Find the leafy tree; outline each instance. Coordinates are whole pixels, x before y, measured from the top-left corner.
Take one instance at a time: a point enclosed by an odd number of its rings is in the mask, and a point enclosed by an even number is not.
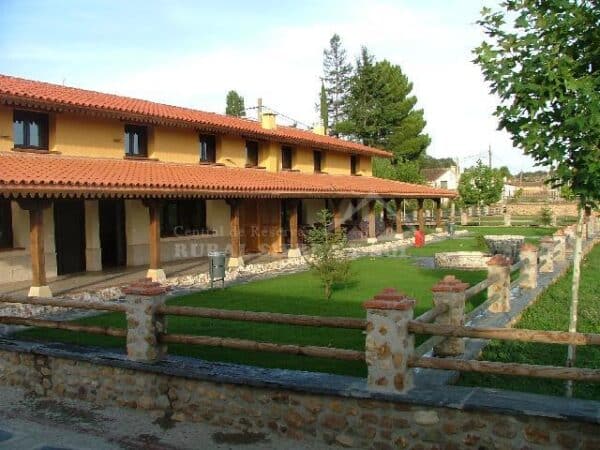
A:
[[[457,164],[455,160],[451,158],[436,158],[428,155],[424,155],[421,161],[421,168],[425,169],[426,168],[447,168],[453,166]]]
[[[346,52],[342,45],[340,36],[334,33],[329,42],[329,48],[323,51],[323,76],[324,86],[327,98],[328,112],[328,121],[334,133],[337,133],[336,127],[338,123],[344,119],[344,106],[348,92],[350,81],[352,74],[352,66],[347,61]],[[320,117],[323,118],[323,112]]]
[[[419,161],[393,162],[388,159],[374,157],[373,160],[373,175],[377,177],[397,180],[410,183],[419,184],[424,184],[425,180],[421,173]]]
[[[484,206],[488,206],[499,201],[501,199],[504,182],[500,171],[490,168],[483,164],[481,160],[478,160],[476,166],[470,168],[464,171],[460,178],[458,186],[458,190],[462,204],[466,206],[476,206],[480,208]],[[481,222],[481,213],[478,218]]]
[[[318,276],[324,288],[325,298],[330,299],[335,285],[346,282],[350,276],[350,261],[346,255],[345,250],[347,246],[347,238],[345,232],[341,231],[335,231],[333,228],[333,217],[330,211],[324,209],[317,213],[317,222],[313,228],[307,233],[307,240],[310,250],[310,258],[307,259],[308,263]]]
[[[231,116],[242,117],[246,116],[245,109],[244,98],[238,94],[234,89],[228,92],[226,99],[226,114]]]
[[[600,9],[596,0],[504,0],[497,11],[485,7],[479,22],[487,37],[475,51],[475,62],[480,66],[492,92],[499,96],[500,102],[495,113],[500,118],[500,126],[510,133],[514,144],[522,149],[540,164],[551,168],[553,186],[568,186],[579,199],[580,208],[575,249],[569,331],[576,332],[584,211],[585,207],[596,203],[600,196]],[[574,364],[575,346],[569,346],[567,366]],[[572,395],[572,383],[567,383],[567,395]]]
[[[510,170],[507,166],[503,166],[498,169],[498,170],[503,178],[509,179],[512,176]]]
[[[551,208],[547,206],[546,206],[541,209],[539,217],[539,221],[540,225],[545,226],[550,226],[552,222],[553,217],[553,213]]]
[[[320,118],[325,130],[329,130],[329,112],[328,103],[327,92],[325,88],[324,82],[321,83],[320,97],[319,108]]]
[[[417,98],[411,94],[413,86],[399,66],[392,64],[386,60],[375,62],[373,57],[364,46],[361,55],[357,61],[355,73],[351,81],[349,94],[345,104],[346,120],[337,127],[340,132],[367,145],[388,149],[394,153],[394,163],[414,161],[422,157],[431,141],[429,135],[422,133],[426,123],[423,117],[423,110],[415,109]]]

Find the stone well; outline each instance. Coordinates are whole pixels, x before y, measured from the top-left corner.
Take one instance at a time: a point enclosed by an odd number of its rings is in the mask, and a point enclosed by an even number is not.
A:
[[[434,256],[434,263],[436,268],[450,268],[468,270],[487,270],[487,263],[491,257],[491,255],[477,251],[459,251],[457,252],[446,252],[436,253]]]
[[[483,237],[492,255],[500,254],[510,258],[513,263],[519,260],[520,249],[525,241],[525,237],[518,235],[487,235]]]

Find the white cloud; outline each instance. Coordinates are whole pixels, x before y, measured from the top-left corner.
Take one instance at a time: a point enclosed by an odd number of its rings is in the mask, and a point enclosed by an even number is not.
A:
[[[316,120],[315,104],[320,82],[322,50],[334,32],[339,32],[352,60],[359,52],[361,45],[365,45],[380,59],[385,58],[400,65],[414,84],[414,90],[428,122],[427,130],[433,141],[428,153],[438,157],[465,157],[485,152],[491,144],[498,165],[507,165],[513,170],[531,167],[531,161],[513,148],[506,133],[496,131],[497,121],[491,115],[497,101],[489,94],[478,68],[471,63],[471,50],[481,39],[481,34],[474,24],[479,6],[474,5],[472,17],[465,17],[462,23],[446,19],[442,10],[417,8],[404,5],[373,1],[365,2],[351,2],[341,18],[331,17],[316,19],[314,23],[293,27],[273,26],[253,39],[230,46],[218,46],[207,52],[191,52],[154,60],[146,59],[139,69],[114,73],[110,78],[98,78],[93,87],[97,89],[217,112],[223,112],[226,92],[233,88],[245,96],[247,106],[255,104],[258,97],[262,97],[266,104],[307,124]],[[462,160],[463,165],[474,164],[474,157]]]

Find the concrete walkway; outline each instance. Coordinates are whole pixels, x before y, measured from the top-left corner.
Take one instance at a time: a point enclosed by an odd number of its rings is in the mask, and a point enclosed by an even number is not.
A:
[[[55,277],[48,280],[49,285],[54,295],[57,296],[85,291],[94,291],[110,287],[125,285],[145,277],[147,270],[147,266],[139,266],[135,267],[123,267],[97,272],[87,272]],[[162,264],[167,277],[181,276],[208,272],[208,257],[202,257],[186,260],[166,263]],[[0,284],[0,294],[9,295],[15,298],[27,296],[30,285],[29,281]],[[284,258],[286,256],[257,254],[243,256],[246,264],[266,263]]]
[[[305,449],[322,450],[332,448],[325,445],[306,444],[272,435],[245,433],[222,429],[204,424],[176,422],[155,419],[149,414],[143,411],[114,407],[102,407],[79,401],[67,400],[58,401],[44,398],[29,397],[22,390],[12,387],[0,386],[0,450],[98,450],[121,449],[133,450],[224,449],[262,450],[275,449]]]

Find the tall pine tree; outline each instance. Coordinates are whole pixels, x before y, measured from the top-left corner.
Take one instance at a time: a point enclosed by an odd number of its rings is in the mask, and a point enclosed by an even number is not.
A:
[[[334,34],[331,38],[329,44],[329,48],[324,50],[323,55],[323,77],[324,85],[327,97],[329,123],[334,134],[337,134],[336,128],[338,123],[344,119],[344,106],[352,75],[352,65],[347,62],[346,52],[342,45],[340,35]]]
[[[321,84],[320,96],[319,107],[320,119],[325,130],[328,130],[329,126],[329,111],[328,104],[327,93],[323,80]]]
[[[245,117],[245,107],[244,98],[238,94],[234,89],[228,92],[226,99],[226,114],[232,116],[241,117]]]

